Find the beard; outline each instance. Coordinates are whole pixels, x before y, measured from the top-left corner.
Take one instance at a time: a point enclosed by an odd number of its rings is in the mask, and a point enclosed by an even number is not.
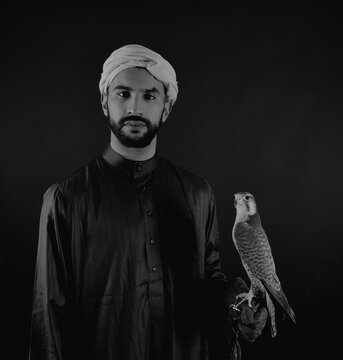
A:
[[[117,124],[109,114],[108,119],[109,117],[110,128],[112,132],[123,146],[134,148],[143,148],[149,145],[154,138],[157,134],[162,124],[162,114],[158,124],[154,125],[147,119],[137,116],[129,116],[121,118]],[[144,123],[146,130],[143,134],[140,135],[127,133],[124,129],[127,121],[134,122]]]

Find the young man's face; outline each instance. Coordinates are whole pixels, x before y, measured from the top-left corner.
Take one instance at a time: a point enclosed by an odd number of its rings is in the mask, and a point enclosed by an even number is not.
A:
[[[113,133],[123,145],[129,147],[142,148],[148,146],[156,135],[162,123],[167,118],[168,114],[165,108],[165,93],[163,84],[152,76],[145,68],[129,68],[121,71],[115,76],[108,89],[107,97],[103,98],[102,104],[107,110],[111,129]]]

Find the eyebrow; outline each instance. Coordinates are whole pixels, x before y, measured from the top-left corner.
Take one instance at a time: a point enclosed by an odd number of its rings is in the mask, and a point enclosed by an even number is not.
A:
[[[112,90],[112,91],[119,90],[133,91],[133,88],[127,86],[121,85],[117,85],[119,86],[115,86]],[[156,93],[160,94],[159,90],[155,87],[154,87],[150,89],[144,89],[143,91],[146,93]]]

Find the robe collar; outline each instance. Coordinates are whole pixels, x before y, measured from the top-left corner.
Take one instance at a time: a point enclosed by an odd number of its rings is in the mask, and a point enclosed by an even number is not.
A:
[[[103,159],[109,164],[111,168],[117,169],[123,172],[127,175],[132,178],[139,178],[144,177],[152,173],[152,172],[157,166],[159,162],[159,156],[156,154],[150,159],[143,161],[135,161],[127,159],[118,153],[114,151],[109,144],[104,151],[102,155]]]

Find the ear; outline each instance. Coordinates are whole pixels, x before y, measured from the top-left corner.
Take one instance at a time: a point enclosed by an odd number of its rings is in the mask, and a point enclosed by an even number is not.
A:
[[[168,101],[165,101],[163,113],[162,118],[162,122],[165,122],[170,113],[172,107],[172,103],[171,102],[167,100]]]
[[[105,116],[107,117],[108,115],[108,107],[107,98],[107,94],[102,93],[101,96],[101,102],[103,111]]]

